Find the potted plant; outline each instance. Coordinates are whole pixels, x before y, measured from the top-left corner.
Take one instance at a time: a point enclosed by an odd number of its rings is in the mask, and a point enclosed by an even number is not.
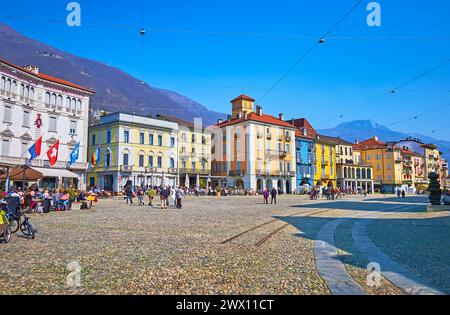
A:
[[[217,196],[220,197],[221,195],[222,189],[223,188],[219,185],[216,190],[217,192]]]

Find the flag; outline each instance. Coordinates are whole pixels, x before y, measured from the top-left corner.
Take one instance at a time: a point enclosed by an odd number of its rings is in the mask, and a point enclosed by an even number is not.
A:
[[[78,160],[79,156],[80,143],[78,143],[75,148],[74,148],[70,154],[70,156],[69,167],[73,165]]]
[[[41,155],[42,141],[42,137],[40,137],[33,146],[29,149],[30,157],[29,162],[31,162],[35,159]]]
[[[92,166],[94,166],[100,164],[101,148],[101,146],[99,145],[93,154],[91,158],[91,162]]]
[[[59,149],[59,139],[49,150],[47,153],[47,156],[49,160],[50,166],[51,166],[55,165],[58,159]]]

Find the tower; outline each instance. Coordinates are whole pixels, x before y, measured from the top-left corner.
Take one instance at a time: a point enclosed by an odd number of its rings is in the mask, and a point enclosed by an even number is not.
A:
[[[246,112],[247,115],[254,112],[254,103],[256,101],[252,98],[246,95],[242,94],[236,98],[231,101],[232,105],[232,119],[236,119],[244,117]]]

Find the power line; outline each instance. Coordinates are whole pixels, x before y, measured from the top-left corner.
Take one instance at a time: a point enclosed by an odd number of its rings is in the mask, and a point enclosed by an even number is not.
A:
[[[424,72],[423,72],[411,79],[401,84],[395,88],[385,92],[370,100],[358,106],[353,108],[346,112],[339,115],[338,114],[338,118],[342,118],[350,113],[351,113],[362,108],[367,107],[366,106],[376,102],[381,99],[389,95],[397,93],[399,90],[408,85],[418,80],[442,67],[448,63],[450,62],[450,58],[448,58],[448,59],[429,69]],[[322,123],[321,122],[321,126],[337,119],[334,117]]]
[[[333,24],[333,26],[320,37],[318,41],[317,41],[288,69],[288,71],[283,74],[262,96],[259,101],[261,101],[279,85],[288,75],[314,51],[319,45],[325,43],[325,40],[329,34],[337,28],[345,19],[363,0],[358,0],[337,22]]]

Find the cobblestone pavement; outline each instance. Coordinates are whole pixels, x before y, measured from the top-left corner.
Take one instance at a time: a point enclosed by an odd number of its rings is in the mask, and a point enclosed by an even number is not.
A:
[[[308,201],[298,196],[281,196],[278,205],[263,205],[259,197],[188,198],[184,200],[184,209],[178,210],[172,208],[165,211],[158,208],[131,206],[126,205],[123,200],[101,200],[94,211],[74,211],[41,215],[32,215],[32,222],[38,230],[37,239],[33,241],[14,236],[10,244],[0,244],[0,290],[1,294],[330,294],[328,286],[315,269],[314,244],[318,233],[325,224],[339,218],[352,218],[367,211],[382,211],[387,206],[381,201],[364,202],[361,198],[336,202],[318,201]],[[381,287],[374,289],[365,286],[367,261],[355,249],[351,239],[351,221],[338,227],[335,234],[336,246],[348,273],[370,294],[403,294],[400,290],[383,278]],[[70,262],[78,262],[81,267],[81,282],[79,287],[67,287],[68,282],[77,271],[67,269]],[[384,225],[375,224],[369,224],[368,233],[375,243],[384,237]],[[445,219],[447,214],[427,214],[416,211],[394,215],[407,217],[414,216]],[[438,252],[441,257],[440,270],[445,271],[449,264],[445,254]],[[385,252],[402,263],[395,254],[399,249]],[[376,221],[389,221],[391,216]],[[448,234],[438,232],[438,236],[443,237]]]

